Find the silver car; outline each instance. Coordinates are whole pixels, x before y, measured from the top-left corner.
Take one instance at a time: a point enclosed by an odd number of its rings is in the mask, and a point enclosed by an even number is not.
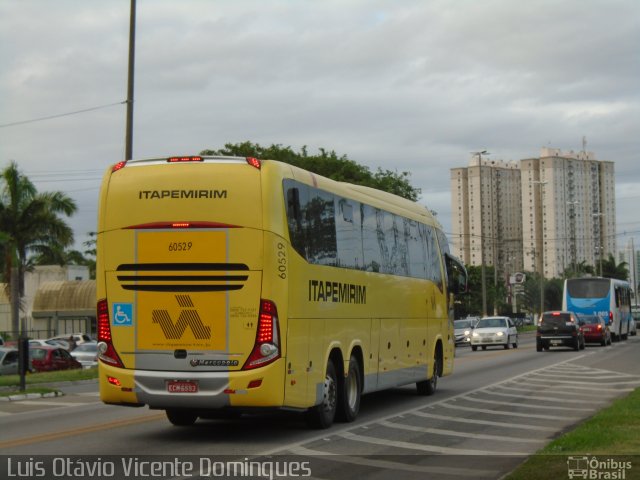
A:
[[[82,364],[83,368],[89,368],[97,366],[97,354],[98,356],[97,343],[95,342],[88,342],[79,345],[72,351],[70,352],[71,356],[72,356]]]
[[[0,375],[9,375],[18,374],[18,350],[14,348],[0,347]]]
[[[454,321],[454,327],[455,345],[469,345],[470,343],[471,333],[473,328],[478,320],[477,318],[473,317],[457,320]]]
[[[511,346],[518,348],[518,334],[517,329],[512,320],[508,317],[496,316],[498,317],[487,317],[480,319],[473,329],[471,336],[471,347],[473,351],[477,350],[480,345],[484,351],[486,347],[496,345],[508,350]]]

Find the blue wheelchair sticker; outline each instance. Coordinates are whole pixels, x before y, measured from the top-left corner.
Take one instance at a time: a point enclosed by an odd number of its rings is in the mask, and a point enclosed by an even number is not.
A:
[[[113,303],[113,319],[112,324],[115,326],[133,326],[133,303]]]

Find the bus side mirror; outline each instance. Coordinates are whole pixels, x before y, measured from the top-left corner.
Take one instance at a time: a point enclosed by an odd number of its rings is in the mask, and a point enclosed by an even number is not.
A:
[[[445,259],[448,288],[449,292],[456,295],[468,292],[468,275],[466,269],[462,263],[456,258],[447,253],[446,252]]]

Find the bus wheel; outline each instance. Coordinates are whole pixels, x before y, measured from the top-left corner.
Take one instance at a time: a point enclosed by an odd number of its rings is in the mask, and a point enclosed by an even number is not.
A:
[[[180,409],[166,409],[166,415],[168,419],[173,425],[178,426],[189,426],[193,425],[198,418],[196,414],[188,410]]]
[[[358,414],[360,406],[361,396],[361,389],[362,381],[359,363],[355,357],[351,356],[349,363],[348,373],[344,380],[343,386],[339,391],[339,400],[337,413],[340,420],[346,422],[350,422],[354,421]]]
[[[337,377],[335,367],[332,360],[329,359],[327,366],[323,389],[323,398],[321,403],[311,408],[308,412],[308,422],[313,428],[325,429],[330,427],[333,423],[335,416],[337,407],[338,395]]]
[[[417,393],[420,395],[429,396],[434,394],[436,390],[437,386],[438,373],[439,369],[439,360],[437,351],[434,356],[433,370],[432,375],[430,379],[419,382],[416,383]]]

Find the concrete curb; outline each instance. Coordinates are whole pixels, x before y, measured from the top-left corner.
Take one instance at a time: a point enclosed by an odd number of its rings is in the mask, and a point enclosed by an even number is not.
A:
[[[50,398],[59,397],[64,395],[64,393],[59,391],[54,392],[44,393],[34,393],[18,394],[0,397],[0,402],[9,402],[27,400],[43,398]]]

